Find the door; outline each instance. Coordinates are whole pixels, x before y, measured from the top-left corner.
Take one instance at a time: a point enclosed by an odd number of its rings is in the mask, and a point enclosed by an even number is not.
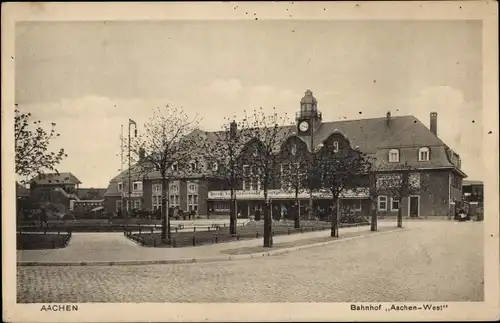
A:
[[[409,209],[410,217],[418,217],[419,215],[419,196],[410,196],[409,203]]]

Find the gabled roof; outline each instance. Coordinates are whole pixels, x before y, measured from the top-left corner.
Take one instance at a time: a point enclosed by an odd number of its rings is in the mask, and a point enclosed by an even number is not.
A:
[[[81,184],[81,181],[74,175],[70,172],[62,172],[58,174],[56,173],[48,173],[34,177],[30,182],[34,182],[38,185],[47,185],[68,184],[75,184],[73,185]]]

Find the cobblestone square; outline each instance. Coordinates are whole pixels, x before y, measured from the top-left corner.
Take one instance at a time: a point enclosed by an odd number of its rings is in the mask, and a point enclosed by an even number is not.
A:
[[[458,223],[453,221],[423,221],[405,223],[406,230],[335,243],[324,247],[313,248],[265,258],[227,261],[209,263],[133,266],[38,266],[17,268],[17,301],[21,303],[96,302],[341,302],[442,301],[480,301],[484,299],[483,223],[477,222]]]

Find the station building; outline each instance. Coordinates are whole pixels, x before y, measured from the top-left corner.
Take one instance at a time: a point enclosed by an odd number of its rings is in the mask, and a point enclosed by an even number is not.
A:
[[[357,149],[371,156],[376,157],[378,162],[389,165],[406,163],[412,170],[412,175],[425,190],[420,194],[409,196],[401,201],[390,196],[382,195],[378,197],[377,209],[380,215],[396,215],[400,207],[404,216],[412,217],[435,216],[449,216],[455,214],[455,206],[462,201],[462,180],[467,176],[461,169],[461,157],[437,136],[438,119],[437,112],[430,113],[429,128],[414,116],[392,116],[390,112],[378,118],[335,121],[324,121],[318,107],[318,102],[309,89],[300,101],[300,108],[296,115],[296,124],[283,127],[283,133],[287,133],[276,150],[284,164],[290,162],[290,156],[297,156],[328,147],[328,149]],[[230,190],[224,182],[212,176],[211,167],[199,167],[193,163],[188,175],[170,183],[169,205],[185,210],[193,210],[200,215],[229,213]],[[155,210],[161,208],[161,179],[159,174],[149,174],[146,179],[132,174],[131,195],[128,197],[128,170],[111,179],[105,195],[105,208],[107,213],[115,213],[122,208],[123,203],[129,201],[132,208],[138,209]],[[237,191],[237,210],[244,217],[249,216],[262,209],[264,203],[263,194],[259,183],[249,166]],[[283,187],[287,184],[276,181],[269,192],[273,213],[278,212],[285,217],[296,195]],[[371,205],[368,195],[361,190],[347,191],[342,194],[342,207],[346,207],[355,212],[367,215],[370,211]],[[331,201],[327,194],[313,194],[313,208],[326,208]],[[306,191],[300,193],[301,214],[306,214],[310,196]],[[198,135],[204,136],[207,141],[218,140],[213,132],[199,131]],[[246,153],[252,149],[243,149],[241,153]]]

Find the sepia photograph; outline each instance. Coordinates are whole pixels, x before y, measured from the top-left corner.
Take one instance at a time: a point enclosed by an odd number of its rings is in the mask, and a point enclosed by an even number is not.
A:
[[[470,319],[498,319],[498,94],[496,29],[497,9],[491,2],[451,2],[443,3],[262,3],[38,4],[6,7],[9,20],[1,25],[3,37],[8,23],[8,44],[2,40],[2,92],[9,97],[2,100],[2,205],[3,249],[12,268],[2,277],[12,290],[2,289],[9,306],[3,313],[5,321],[60,321],[185,320],[366,320]],[[383,10],[392,6],[400,16]]]

